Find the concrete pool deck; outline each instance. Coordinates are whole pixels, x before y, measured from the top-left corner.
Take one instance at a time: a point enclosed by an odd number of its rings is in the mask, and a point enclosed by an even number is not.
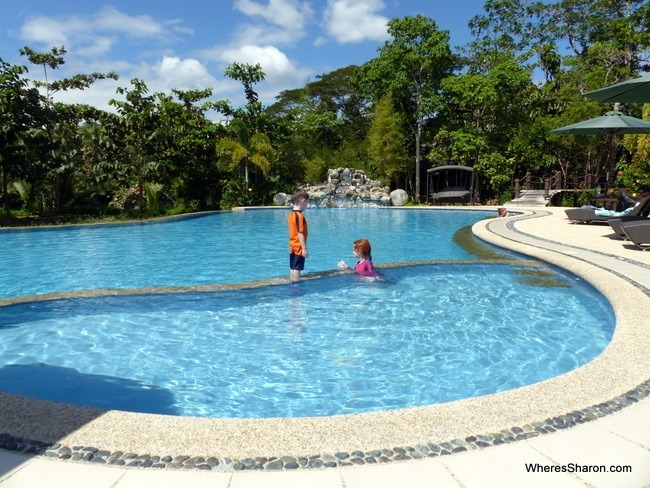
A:
[[[590,414],[589,409],[628,396],[650,380],[650,332],[647,318],[650,307],[650,255],[614,238],[608,225],[571,225],[561,208],[526,209],[521,216],[480,221],[472,230],[482,239],[567,269],[597,287],[615,308],[617,327],[611,344],[596,360],[563,376],[508,392],[439,405],[369,414],[310,419],[195,419],[101,411],[36,401],[5,394],[0,395],[0,431],[14,436],[71,446],[92,446],[101,450],[177,456],[181,455],[240,459],[267,456],[308,458],[314,454],[348,453],[443,444],[475,438],[463,453],[383,464],[273,472],[133,469],[99,465],[89,462],[60,461],[0,450],[0,485],[5,486],[37,486],[45,480],[49,486],[176,486],[182,483],[192,486],[319,486],[328,487],[379,486],[617,486],[641,487],[650,485],[650,402],[646,393],[635,395],[641,400],[610,415],[595,418],[585,417],[586,422],[556,433],[540,433],[528,428],[547,419],[566,418],[570,413]],[[555,465],[630,465],[632,473],[527,473],[524,464]],[[520,429],[527,439],[483,449],[477,448],[476,437]]]

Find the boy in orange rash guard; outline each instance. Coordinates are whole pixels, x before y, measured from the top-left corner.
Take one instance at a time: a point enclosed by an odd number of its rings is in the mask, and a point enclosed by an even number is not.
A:
[[[292,195],[291,200],[293,208],[288,217],[289,240],[290,260],[290,277],[291,281],[299,281],[305,262],[305,258],[309,257],[307,246],[308,229],[307,222],[302,212],[306,209],[309,201],[309,196],[305,190],[301,189],[296,189]]]

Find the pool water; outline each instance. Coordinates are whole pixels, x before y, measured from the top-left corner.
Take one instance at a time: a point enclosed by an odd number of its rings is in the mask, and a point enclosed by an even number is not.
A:
[[[537,286],[520,278],[527,269],[524,260],[521,267],[504,264],[435,264],[385,269],[384,281],[369,281],[352,274],[340,274],[298,283],[229,291],[68,299],[5,306],[0,313],[0,389],[23,395],[104,408],[200,417],[297,417],[366,412],[439,403],[516,388],[565,373],[595,358],[607,345],[613,333],[614,316],[609,304],[591,287],[571,275],[554,268],[542,267],[554,286]]]
[[[53,292],[103,288],[139,288],[153,286],[182,286],[241,282],[289,275],[288,250],[287,210],[271,210],[219,213],[171,221],[48,229],[0,230],[0,299]],[[365,236],[372,244],[375,263],[436,259],[477,259],[453,243],[452,236],[459,228],[470,225],[488,216],[494,216],[494,211],[421,211],[402,209],[308,209],[305,213],[309,226],[309,258],[306,263],[305,273],[336,269],[336,263],[341,259],[353,264],[352,242]]]

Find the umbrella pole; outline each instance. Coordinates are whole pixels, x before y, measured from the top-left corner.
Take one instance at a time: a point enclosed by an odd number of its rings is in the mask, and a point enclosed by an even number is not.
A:
[[[609,139],[608,150],[605,169],[606,171],[606,187],[608,191],[610,188],[610,175],[613,173],[612,168],[612,163],[614,148],[614,143],[615,133],[609,133]]]
[[[613,160],[615,148],[614,146],[615,138],[615,132],[609,132],[609,146],[607,158],[606,177],[607,187],[608,191],[610,187],[610,177],[613,173]],[[620,103],[616,101],[613,105],[613,112],[620,112]]]

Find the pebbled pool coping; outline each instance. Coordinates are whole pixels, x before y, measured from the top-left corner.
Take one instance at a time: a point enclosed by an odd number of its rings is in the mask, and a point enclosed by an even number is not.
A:
[[[602,401],[598,401],[585,408],[563,410],[559,407],[548,409],[558,414],[546,416],[528,416],[528,418],[543,418],[544,420],[532,422],[506,423],[515,426],[495,430],[474,428],[468,432],[483,432],[482,434],[451,436],[440,435],[427,428],[417,430],[417,442],[399,443],[384,439],[368,446],[369,439],[346,442],[351,446],[357,445],[358,449],[312,450],[308,447],[301,447],[302,452],[297,453],[287,449],[275,452],[270,448],[262,455],[239,456],[215,455],[193,453],[186,455],[160,447],[143,451],[102,448],[102,442],[66,443],[67,435],[61,439],[51,440],[52,433],[44,429],[42,436],[20,435],[13,429],[0,435],[0,449],[60,459],[111,465],[173,469],[224,470],[263,470],[324,468],[368,464],[383,463],[453,454],[513,442],[551,433],[601,418],[637,402],[650,394],[650,382],[647,378],[648,369],[644,369],[645,381],[634,383],[638,385]],[[370,414],[306,420],[297,423],[307,427],[312,422],[327,424],[331,419],[339,428],[350,423],[341,420],[364,424],[364,428],[402,421],[417,421],[419,417],[432,416],[433,420],[443,421],[439,414],[452,413],[458,405],[461,413],[482,406],[489,407],[490,399],[509,407],[513,396],[523,396],[533,400],[548,401],[548,395],[536,396],[545,388],[559,381],[565,386],[576,382],[585,370],[593,369],[593,364],[599,362],[599,358],[591,363],[562,377],[508,392],[443,405]],[[80,431],[85,426],[106,415],[110,416],[109,422],[118,421],[123,412],[108,412],[28,399],[2,393],[0,399],[2,424],[13,415],[5,416],[7,402],[25,416],[26,408],[38,411],[32,421],[40,419],[45,426],[44,415],[53,414],[57,421],[82,416]],[[605,291],[617,311],[617,329],[613,343],[622,328],[626,328],[629,317],[621,316],[618,300],[611,297],[613,288],[610,280]],[[633,284],[634,291],[629,289],[630,283],[618,283],[616,290],[625,289],[631,294],[642,293],[647,304],[648,291]],[[538,258],[561,266],[563,259],[549,259],[537,250],[534,255]],[[281,428],[284,423],[289,427],[294,419],[274,419],[272,427]],[[122,431],[123,441],[129,434],[137,436],[131,421],[125,435]],[[234,422],[235,428],[247,428],[256,422]],[[134,414],[136,420],[144,421],[148,417],[165,417]],[[612,276],[605,269],[595,270],[594,275],[607,275]],[[644,300],[637,304],[636,312],[644,311]],[[646,349],[648,344],[647,332],[642,335]],[[594,281],[588,280],[597,287],[598,278],[591,276]],[[372,448],[385,445],[401,446],[386,448]],[[602,379],[596,374],[591,377],[591,381]],[[151,422],[140,422],[145,427],[151,427]],[[629,384],[633,378],[627,378],[622,385]],[[22,430],[39,432],[39,428]],[[349,435],[353,437],[356,430],[352,428]],[[617,360],[621,363],[627,362],[619,356]],[[257,422],[263,425],[270,426],[268,422]],[[498,402],[499,398],[505,398],[506,402]],[[448,439],[443,441],[432,441],[432,439]],[[164,428],[158,434],[165,435]],[[71,440],[77,440],[72,432]],[[560,388],[566,395],[571,393]],[[168,421],[163,423],[167,426],[171,425]],[[646,368],[647,362],[640,366]],[[515,246],[516,251],[523,252]],[[620,347],[615,343],[613,348]],[[323,432],[321,425],[318,431]],[[149,452],[163,453],[158,455]],[[87,439],[93,439],[91,434]]]
[[[17,437],[0,432],[0,449],[19,453],[63,460],[67,460],[105,465],[138,468],[228,471],[259,470],[269,471],[344,467],[422,459],[481,449],[529,439],[567,429],[602,418],[634,404],[650,395],[650,380],[634,389],[609,401],[578,411],[574,411],[555,417],[503,430],[497,433],[473,435],[462,439],[450,439],[444,442],[420,444],[362,451],[342,452],[304,456],[262,457],[236,459],[216,456],[162,455],[141,454],[130,452],[104,450],[90,446],[70,446]]]

